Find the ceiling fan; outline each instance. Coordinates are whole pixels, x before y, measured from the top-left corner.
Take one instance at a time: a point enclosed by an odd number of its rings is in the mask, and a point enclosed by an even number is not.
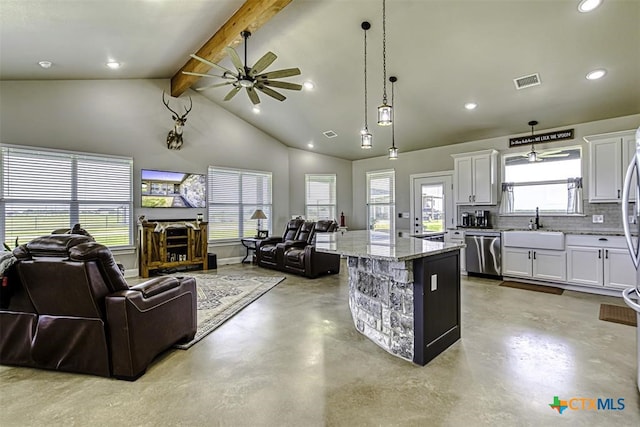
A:
[[[570,155],[570,154],[560,149],[553,150],[549,150],[542,152],[535,152],[535,143],[531,143],[531,152],[522,154],[523,157],[527,157],[529,162],[540,162],[544,160],[544,158],[551,158],[566,157]],[[528,122],[528,125],[531,126],[531,136],[534,137],[534,128],[539,122],[534,120]]]
[[[244,87],[251,101],[255,106],[261,102],[256,90],[260,91],[267,95],[280,101],[284,101],[286,97],[270,87],[292,90],[301,90],[303,85],[287,82],[277,81],[273,79],[295,76],[301,73],[299,68],[291,68],[261,73],[274,62],[277,57],[273,52],[267,52],[251,67],[247,67],[247,40],[252,34],[248,31],[242,31],[241,35],[244,39],[245,48],[244,57],[244,66],[236,50],[230,47],[224,48],[237,71],[231,70],[193,54],[189,55],[193,58],[221,71],[223,75],[215,75],[183,71],[184,74],[196,76],[221,78],[227,81],[198,88],[196,90],[201,91],[216,87],[231,85],[232,89],[223,100],[228,102]]]

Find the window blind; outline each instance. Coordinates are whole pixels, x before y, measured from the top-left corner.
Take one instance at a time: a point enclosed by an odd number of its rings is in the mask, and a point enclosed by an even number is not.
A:
[[[85,153],[59,151],[28,147],[1,146],[0,154],[1,158],[0,213],[3,219],[3,225],[0,229],[0,240],[14,242],[17,237],[22,244],[36,237],[51,233],[55,229],[69,228],[78,223],[100,243],[112,247],[132,246],[133,234],[131,217],[133,205],[132,198],[132,168],[133,162],[131,158],[102,156]]]
[[[271,230],[272,206],[272,174],[268,172],[262,172],[234,169],[229,169],[210,166],[208,170],[209,190],[208,216],[209,222],[209,241],[227,241],[256,235],[258,227],[258,221],[250,218],[256,209],[262,209],[268,219],[261,220],[261,229]]]
[[[316,221],[322,219],[336,219],[336,174],[305,174],[305,215],[308,220]]]
[[[366,172],[367,204],[368,213],[367,218],[367,225],[369,230],[393,233],[395,229],[395,170],[381,170],[381,171]]]

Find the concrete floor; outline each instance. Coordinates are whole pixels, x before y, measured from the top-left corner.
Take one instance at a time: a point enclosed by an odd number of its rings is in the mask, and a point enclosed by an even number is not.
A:
[[[501,287],[497,281],[473,278],[462,280],[462,339],[423,368],[391,356],[354,330],[348,306],[346,267],[341,274],[313,280],[287,275],[287,279],[187,351],[171,350],[162,355],[137,382],[22,368],[0,366],[0,426],[218,426],[357,426],[361,425],[458,426],[640,425],[640,400],[636,382],[636,328],[598,320],[599,304],[603,302],[624,305],[622,299],[567,291],[561,296]],[[567,410],[561,415],[549,407],[555,395],[564,400],[575,398],[624,398],[624,410]],[[249,265],[220,266],[218,274],[283,275]]]

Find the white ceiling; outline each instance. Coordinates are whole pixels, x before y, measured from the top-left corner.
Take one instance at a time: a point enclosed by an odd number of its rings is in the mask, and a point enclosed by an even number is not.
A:
[[[578,0],[387,0],[387,76],[398,76],[395,88],[396,127],[395,140],[400,152],[494,137],[529,133],[528,120],[539,120],[539,130],[640,113],[640,0],[606,0],[598,10],[587,14],[577,12]],[[294,0],[249,39],[249,66],[270,49],[279,57],[266,71],[298,66],[303,75],[283,80],[301,83],[309,79],[317,85],[313,91],[280,91],[289,98],[283,103],[261,94],[261,114],[253,114],[248,97],[242,92],[228,102],[222,101],[229,88],[215,88],[200,93],[291,147],[309,150],[307,143],[314,143],[313,151],[347,159],[359,159],[384,155],[391,144],[391,128],[380,128],[375,122],[375,110],[382,100],[382,0]],[[0,76],[1,80],[56,79],[170,78],[245,1],[239,0],[0,0]],[[374,135],[374,148],[366,151],[359,148],[359,132],[364,123],[363,48],[363,19],[373,24],[368,33],[369,128]],[[513,78],[539,72],[542,85],[518,91],[514,88]],[[595,68],[607,68],[608,74],[599,81],[587,81],[584,75]],[[122,69],[111,71],[104,64],[111,59],[122,62]],[[473,112],[462,107],[468,100],[480,104]],[[43,59],[55,64],[46,71],[36,64]],[[339,136],[329,140],[321,133],[333,129]],[[195,87],[213,83],[212,79],[201,79]],[[226,58],[221,64],[232,67]],[[244,45],[237,47],[242,57]]]

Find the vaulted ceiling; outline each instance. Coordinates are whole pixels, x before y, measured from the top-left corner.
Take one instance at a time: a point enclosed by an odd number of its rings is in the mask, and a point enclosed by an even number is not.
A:
[[[640,113],[640,0],[607,0],[592,13],[578,13],[578,0],[387,0],[387,76],[398,76],[395,86],[395,142],[401,152],[487,138],[527,133],[529,120],[539,120],[538,130]],[[223,102],[229,87],[207,89],[201,94],[289,146],[353,160],[384,155],[391,144],[391,129],[376,126],[375,110],[382,100],[382,0],[269,0],[270,5],[260,16],[247,11],[253,32],[248,45],[249,66],[269,50],[279,56],[267,71],[298,66],[303,74],[282,80],[298,83],[313,81],[314,90],[281,91],[287,98],[283,103],[262,94],[259,114],[245,93]],[[0,0],[0,80],[171,78],[221,29],[242,56],[241,32],[246,21],[233,21],[245,0],[108,0]],[[368,33],[368,123],[374,137],[374,149],[362,150],[359,146],[359,132],[364,123],[363,32],[360,26],[365,19],[373,24]],[[513,79],[538,72],[542,85],[516,90]],[[594,81],[585,79],[587,72],[599,68],[608,70],[604,78]],[[202,77],[191,82],[194,89],[216,82]],[[104,65],[109,59],[122,63],[120,70],[110,70]],[[230,60],[220,55],[214,61],[233,70]],[[53,62],[48,70],[37,65],[42,59]],[[479,104],[472,112],[463,107],[468,101]],[[338,135],[329,139],[322,134],[329,129]]]

